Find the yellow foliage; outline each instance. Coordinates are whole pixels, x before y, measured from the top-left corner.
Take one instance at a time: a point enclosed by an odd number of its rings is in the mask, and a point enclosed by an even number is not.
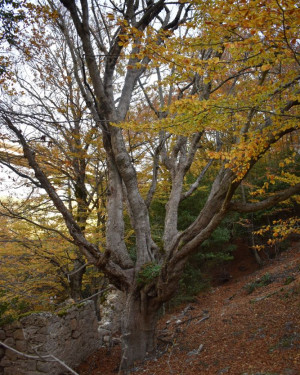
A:
[[[274,220],[271,225],[264,226],[258,230],[253,232],[253,234],[262,236],[269,233],[270,238],[268,239],[267,243],[269,246],[273,246],[278,243],[283,241],[292,234],[300,234],[300,219],[296,217],[292,217],[286,220],[284,219]],[[254,247],[256,250],[260,250],[264,248],[264,245],[258,245]]]

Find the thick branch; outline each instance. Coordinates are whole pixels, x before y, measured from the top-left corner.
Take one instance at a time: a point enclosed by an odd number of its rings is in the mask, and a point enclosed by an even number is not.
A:
[[[93,257],[93,264],[99,257],[99,252],[97,248],[96,248],[85,239],[81,232],[80,228],[69,211],[67,209],[62,201],[51,184],[47,177],[41,169],[39,165],[36,161],[35,154],[30,148],[25,139],[21,131],[15,127],[9,118],[3,115],[3,117],[9,129],[13,131],[18,138],[23,148],[24,155],[28,161],[30,167],[34,170],[36,178],[38,179],[41,185],[46,191],[51,199],[58,210],[63,216],[65,220],[66,224],[71,235],[74,239],[76,243],[84,246],[89,252],[85,255],[89,258]]]
[[[187,198],[192,195],[195,190],[199,187],[200,183],[204,177],[205,174],[212,164],[213,163],[213,159],[211,159],[206,165],[201,172],[194,183],[190,186],[189,190],[185,191],[187,192],[182,193],[180,200],[181,201]]]
[[[229,208],[230,211],[234,211],[242,213],[247,213],[254,212],[265,209],[269,208],[280,202],[287,200],[291,196],[300,192],[300,183],[297,184],[277,193],[270,197],[262,201],[253,203],[246,203],[234,202],[230,203]]]
[[[29,165],[34,171],[36,177],[51,199],[53,203],[64,219],[70,234],[74,240],[75,243],[87,258],[90,264],[94,264],[105,271],[110,279],[119,287],[121,284],[123,290],[131,285],[131,276],[118,265],[113,262],[110,258],[110,253],[101,254],[95,245],[86,240],[79,226],[58,195],[48,179],[36,161],[35,154],[30,148],[21,131],[13,125],[12,121],[8,117],[4,116],[3,117],[8,127],[17,137],[23,148],[24,155],[28,161]]]
[[[28,175],[24,173],[23,173],[16,168],[12,165],[11,164],[0,159],[0,164],[2,164],[10,169],[19,176],[23,178],[27,179],[34,185],[39,188],[41,188],[41,185],[36,181]]]
[[[71,0],[61,0],[61,3],[68,9],[73,20],[74,25],[80,38],[82,42],[82,46],[85,54],[85,58],[88,68],[93,85],[96,97],[101,104],[101,108],[103,112],[103,117],[106,118],[106,113],[114,113],[115,108],[114,107],[112,98],[108,98],[107,93],[104,88],[103,82],[102,82],[94,51],[90,37],[90,30],[88,22],[88,12],[86,8],[81,22],[79,17],[75,1]],[[85,0],[83,0],[83,7],[85,8]]]
[[[149,209],[152,199],[156,189],[157,183],[158,174],[159,166],[159,159],[160,149],[162,149],[158,146],[155,151],[153,158],[152,176],[152,180],[151,185],[147,194],[147,197],[145,201],[147,208]]]

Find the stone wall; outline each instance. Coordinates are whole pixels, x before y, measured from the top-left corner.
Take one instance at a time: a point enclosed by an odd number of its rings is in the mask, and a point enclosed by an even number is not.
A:
[[[120,291],[113,288],[107,295],[105,302],[101,306],[101,315],[100,328],[108,330],[111,332],[112,336],[121,330],[121,317],[124,310],[124,307],[126,303],[126,297],[124,293]]]
[[[18,351],[32,356],[34,358],[27,358],[8,349],[0,345],[0,375],[43,375],[47,374],[56,375],[71,374],[68,370],[52,358],[49,358],[50,354],[62,361],[73,369],[101,346],[101,341],[98,329],[98,324],[92,300],[87,302],[77,306],[75,305],[62,311],[58,315],[46,312],[33,314],[0,328],[0,341],[12,347]],[[48,358],[42,358],[44,356],[48,356]]]

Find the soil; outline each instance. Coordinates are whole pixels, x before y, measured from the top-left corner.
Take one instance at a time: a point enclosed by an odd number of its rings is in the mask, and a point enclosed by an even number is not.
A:
[[[137,364],[128,374],[145,375],[193,375],[197,374],[262,375],[300,375],[300,242],[292,244],[290,249],[280,254],[274,259],[265,260],[265,267],[259,268],[246,248],[236,254],[235,261],[225,270],[230,276],[228,281],[221,285],[216,285],[207,292],[198,296],[193,303],[180,306],[162,317],[159,323],[158,348],[156,356]],[[120,345],[116,345],[110,349],[101,348],[76,370],[81,375],[114,375],[119,373],[118,369],[121,353]]]

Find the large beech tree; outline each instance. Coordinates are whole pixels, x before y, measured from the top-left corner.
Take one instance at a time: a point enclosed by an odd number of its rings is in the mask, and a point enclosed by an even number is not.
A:
[[[93,133],[100,139],[105,152],[108,175],[108,187],[106,201],[106,242],[99,247],[86,235],[63,200],[59,189],[55,189],[31,139],[30,127],[38,122],[45,128],[45,112],[27,108],[22,114],[13,102],[1,106],[1,125],[12,141],[19,143],[33,173],[28,181],[36,181],[46,192],[65,222],[72,242],[76,244],[88,261],[103,271],[110,281],[127,295],[122,322],[122,338],[123,352],[121,367],[127,368],[154,351],[156,346],[156,322],[159,309],[175,292],[184,267],[190,255],[197,251],[230,211],[251,212],[270,207],[300,192],[300,182],[298,176],[281,174],[286,189],[274,192],[265,199],[263,194],[254,201],[245,204],[235,200],[235,193],[248,174],[281,138],[298,131],[299,66],[298,9],[295,1],[266,0],[248,1],[206,1],[128,0],[120,1],[75,0],[47,1],[48,8],[38,8],[40,15],[44,9],[49,23],[45,36],[55,29],[63,38],[68,48],[69,77],[75,81],[87,112],[92,120]],[[194,222],[183,231],[177,229],[179,203],[193,194],[210,169],[214,178],[205,203]],[[167,175],[169,180],[163,234],[158,244],[153,241],[150,222],[151,202],[157,187]],[[125,238],[125,219],[129,216],[135,239],[136,257],[130,257]],[[133,146],[129,135],[138,132],[140,143]],[[197,176],[190,187],[186,178],[190,170]],[[276,188],[276,175],[268,175],[270,184]],[[42,64],[47,65],[47,59],[41,54]],[[140,152],[144,157],[145,163],[141,163]],[[148,163],[151,158],[152,162],[151,173]]]

